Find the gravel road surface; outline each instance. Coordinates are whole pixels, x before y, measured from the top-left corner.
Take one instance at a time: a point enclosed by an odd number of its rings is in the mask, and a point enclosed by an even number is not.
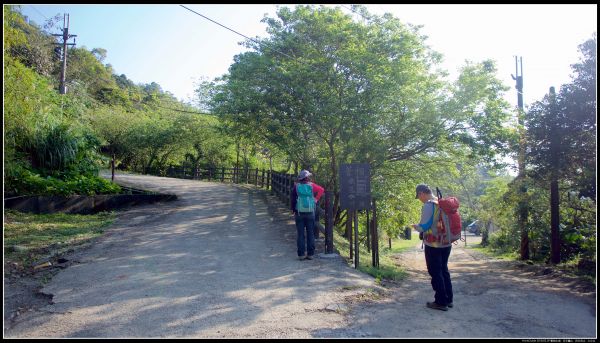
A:
[[[297,260],[295,244],[296,235],[291,216],[270,201],[272,206],[265,206],[265,192],[233,185],[137,175],[117,175],[117,181],[121,184],[178,195],[177,201],[140,206],[121,213],[114,224],[94,246],[71,257],[75,263],[55,276],[40,292],[53,296],[52,304],[20,315],[5,332],[6,337],[256,337],[270,338],[313,337],[318,330],[345,326],[345,297],[374,293],[378,288],[371,277],[348,267],[341,257],[330,259]]]

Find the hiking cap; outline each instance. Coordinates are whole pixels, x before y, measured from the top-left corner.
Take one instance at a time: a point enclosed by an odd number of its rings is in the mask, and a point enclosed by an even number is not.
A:
[[[432,192],[429,186],[425,184],[418,184],[416,188],[416,197],[414,198],[418,199],[418,195],[421,191],[422,192],[429,194],[432,194]]]
[[[302,180],[312,175],[308,170],[301,170],[298,176],[298,180]]]

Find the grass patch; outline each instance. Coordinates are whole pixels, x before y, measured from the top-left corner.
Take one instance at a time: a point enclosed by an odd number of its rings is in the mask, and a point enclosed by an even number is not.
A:
[[[403,279],[407,276],[406,272],[395,264],[391,256],[413,248],[420,242],[417,234],[411,234],[411,240],[395,239],[392,242],[392,249],[387,248],[387,243],[380,242],[379,257],[379,269],[372,265],[372,256],[365,246],[359,244],[359,265],[357,269],[375,277],[378,284],[382,279],[398,281]],[[334,245],[340,255],[349,261],[349,242],[334,230]]]
[[[488,257],[503,260],[514,261],[519,260],[519,253],[517,252],[504,251],[493,249],[490,247],[484,247],[479,244],[471,244],[466,246],[466,248],[476,251]]]
[[[412,232],[410,240],[402,239],[397,238],[392,240],[392,249],[390,250],[387,241],[384,247],[380,247],[380,257],[383,253],[382,250],[385,250],[385,254],[398,254],[412,249],[419,244],[421,241],[418,236],[418,233]]]
[[[67,214],[63,213],[43,214],[22,213],[14,210],[6,210],[4,216],[4,252],[5,262],[15,262],[25,268],[29,267],[42,256],[54,250],[60,251],[87,242],[103,233],[106,227],[114,221],[116,215],[112,212],[106,212],[90,215]]]
[[[591,283],[596,287],[596,270],[594,267],[596,264],[596,260],[590,261],[588,263],[592,264],[587,268],[580,266],[581,259],[580,255],[570,260],[561,263],[556,266],[559,269],[569,275],[575,276],[581,279]]]
[[[547,268],[549,267],[563,272],[568,275],[576,277],[591,283],[596,284],[596,275],[595,270],[583,270],[579,268],[580,258],[576,257],[568,261],[564,261],[556,265],[551,265],[544,262],[544,261],[533,259],[528,260],[529,264],[540,266]],[[488,257],[508,261],[518,261],[523,262],[520,258],[520,253],[515,251],[508,251],[493,249],[490,247],[483,247],[479,244],[475,244],[466,247],[483,254]],[[593,264],[595,265],[595,260]]]

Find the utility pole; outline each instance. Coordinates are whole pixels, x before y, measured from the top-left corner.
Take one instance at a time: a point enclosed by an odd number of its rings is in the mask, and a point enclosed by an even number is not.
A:
[[[528,203],[526,198],[527,192],[527,188],[525,178],[525,145],[524,122],[523,86],[523,77],[522,56],[518,62],[517,56],[515,56],[516,74],[512,76],[513,80],[516,80],[516,85],[518,100],[518,116],[517,114],[520,138],[519,136],[518,173],[519,200],[518,206],[519,210],[519,226],[521,233],[520,258],[523,260],[529,260],[529,243],[527,223],[528,221]],[[519,72],[519,61],[520,63],[520,75]]]
[[[59,90],[60,94],[66,94],[67,90],[66,83],[66,78],[67,56],[67,46],[69,45],[73,46],[76,44],[74,38],[74,43],[68,43],[68,41],[71,37],[75,37],[78,35],[71,35],[68,33],[69,25],[69,14],[64,14],[63,23],[63,34],[52,34],[55,36],[62,37],[63,40],[62,43],[54,43],[57,45],[62,45],[62,64],[61,73],[60,86]]]

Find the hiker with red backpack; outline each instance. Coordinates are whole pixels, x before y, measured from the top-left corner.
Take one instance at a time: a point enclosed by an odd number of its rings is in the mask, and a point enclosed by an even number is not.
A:
[[[312,261],[315,251],[315,237],[314,233],[316,204],[324,193],[324,188],[316,184],[311,182],[310,176],[313,175],[307,170],[302,170],[298,176],[298,182],[293,185],[291,192],[291,209],[294,214],[297,231],[297,251],[299,260],[307,259]]]
[[[448,267],[448,261],[451,251],[452,243],[460,238],[460,217],[458,213],[458,199],[451,197],[442,199],[441,194],[438,189],[438,194],[439,198],[434,196],[430,187],[424,184],[419,184],[416,188],[416,199],[419,199],[423,204],[421,212],[421,219],[419,224],[413,224],[414,229],[423,234],[423,242],[425,246],[425,256],[428,273],[430,274],[432,287],[435,292],[435,301],[425,303],[428,308],[447,311],[449,307],[453,307],[453,295],[451,279]],[[458,230],[456,229],[458,220]]]

